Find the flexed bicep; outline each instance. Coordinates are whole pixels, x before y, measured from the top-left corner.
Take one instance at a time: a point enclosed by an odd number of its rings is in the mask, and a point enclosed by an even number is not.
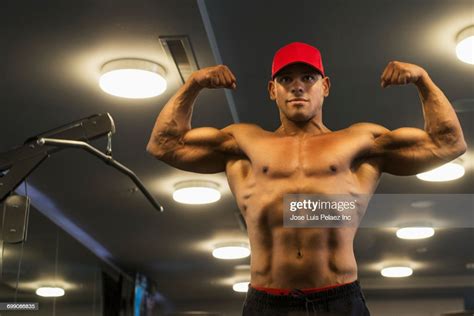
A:
[[[417,65],[398,61],[391,61],[381,75],[381,84],[383,88],[392,85],[404,85],[412,82],[417,88],[423,108],[423,114],[425,123],[424,130],[404,127],[382,134],[376,139],[374,149],[381,158],[382,170],[397,175],[411,175],[433,169],[462,155],[466,150],[467,146],[463,136],[462,129],[454,109],[447,98],[431,79],[426,70]]]
[[[188,171],[202,173],[216,173],[225,171],[225,167],[227,160],[231,157],[241,154],[239,147],[231,133],[232,125],[221,130],[210,127],[206,127],[191,129],[182,136],[169,141],[174,142],[167,146],[168,150],[161,152],[155,154],[155,157],[177,168]]]
[[[381,171],[396,175],[413,175],[430,170],[450,161],[455,158],[451,154],[450,150],[442,146],[437,145],[429,135],[423,130],[416,128],[411,128],[406,127],[386,132],[375,138],[373,152],[379,159],[381,166]]]
[[[185,83],[165,105],[156,119],[147,147],[147,151],[157,158],[171,165],[184,170],[205,173],[217,173],[225,170],[225,163],[228,157],[236,151],[238,147],[231,133],[232,125],[222,130],[210,127],[192,129],[191,124],[192,114],[195,100],[202,89],[231,88],[236,89],[236,79],[227,66],[222,65],[200,69],[192,73]]]

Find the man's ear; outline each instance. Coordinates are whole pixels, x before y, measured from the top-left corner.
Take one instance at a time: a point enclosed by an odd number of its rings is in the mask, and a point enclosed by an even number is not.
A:
[[[330,78],[326,76],[327,77],[322,78],[322,84],[324,96],[325,97],[329,96],[330,88],[331,87]]]
[[[274,101],[275,99],[276,101],[275,88],[275,84],[274,80],[272,80],[268,82],[268,90],[270,99]]]

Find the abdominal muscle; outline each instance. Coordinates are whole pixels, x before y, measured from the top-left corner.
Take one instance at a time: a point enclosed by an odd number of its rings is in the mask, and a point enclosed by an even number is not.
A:
[[[300,288],[298,289],[313,288],[348,283],[357,280],[357,266],[353,251],[353,241],[358,227],[307,227],[303,228],[285,227],[283,223],[283,198],[285,194],[295,193],[295,186],[279,185],[278,181],[269,181],[274,182],[254,186],[250,189],[252,193],[248,199],[237,199],[243,215],[246,221],[251,250],[251,284],[255,286],[286,289]],[[318,189],[313,185],[311,190],[298,190],[299,193],[314,194],[328,193]]]
[[[251,259],[251,285],[256,286],[274,288],[291,289],[296,288],[303,289],[348,283],[357,279],[357,267],[353,251],[352,244],[355,228],[287,228],[283,227],[273,228],[270,235],[255,230],[249,225],[248,230],[252,250]]]

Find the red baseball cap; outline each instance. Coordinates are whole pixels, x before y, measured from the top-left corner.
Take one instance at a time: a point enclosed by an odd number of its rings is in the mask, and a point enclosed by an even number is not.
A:
[[[272,65],[272,79],[282,69],[288,65],[295,63],[304,63],[309,65],[313,67],[322,74],[324,78],[324,70],[320,51],[315,47],[311,46],[311,45],[299,42],[293,42],[279,49],[275,54]]]

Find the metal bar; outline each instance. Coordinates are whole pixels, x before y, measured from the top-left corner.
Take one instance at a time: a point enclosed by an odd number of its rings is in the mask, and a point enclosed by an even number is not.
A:
[[[7,169],[8,173],[4,176],[0,176],[0,202],[3,202],[4,199],[19,186],[21,182],[39,166],[49,156],[46,150],[42,152],[36,151],[34,156],[29,157],[25,159],[17,161],[11,168]]]
[[[46,138],[41,138],[36,142],[41,146],[45,145],[49,146],[66,147],[75,148],[79,148],[83,149],[104,161],[107,164],[111,166],[130,177],[140,190],[154,207],[161,212],[165,209],[156,201],[133,171],[132,171],[112,158],[112,157],[105,154],[100,151],[86,142],[69,140]]]
[[[57,152],[61,148],[42,146],[37,146],[37,139],[46,137],[50,138],[86,141],[114,133],[115,129],[114,121],[109,113],[103,113],[90,116],[67,124],[27,139],[23,145],[6,152],[0,153],[0,202],[4,200],[13,190],[51,154]]]
[[[25,143],[34,142],[40,138],[46,138],[65,139],[72,140],[87,141],[105,136],[109,133],[115,133],[115,125],[113,119],[109,113],[101,113],[73,122],[29,138]]]

